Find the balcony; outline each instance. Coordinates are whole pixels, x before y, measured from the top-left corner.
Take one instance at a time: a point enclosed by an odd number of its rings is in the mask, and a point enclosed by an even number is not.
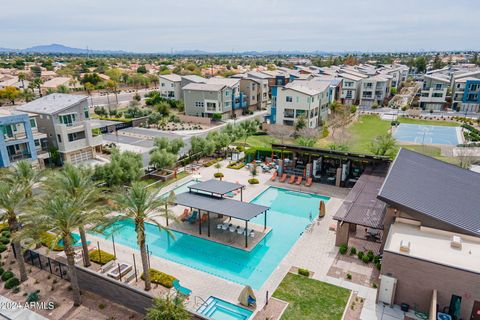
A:
[[[20,132],[18,133],[4,134],[4,138],[5,142],[13,141],[18,140],[26,139],[27,137],[26,133],[24,132]]]
[[[32,158],[32,157],[31,153],[22,153],[10,154],[10,153],[8,154],[9,160],[10,162],[14,162],[22,160],[27,160]]]

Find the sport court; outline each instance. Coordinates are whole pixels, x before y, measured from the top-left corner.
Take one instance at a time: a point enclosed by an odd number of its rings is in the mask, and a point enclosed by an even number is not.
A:
[[[419,144],[432,144],[455,145],[461,143],[461,131],[460,127],[437,126],[409,124],[400,124],[395,130],[393,135],[399,142],[411,142]]]

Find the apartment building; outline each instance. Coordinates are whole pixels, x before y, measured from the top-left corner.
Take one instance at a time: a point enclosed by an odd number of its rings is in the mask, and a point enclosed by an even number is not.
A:
[[[452,78],[452,90],[451,88],[452,96],[452,108],[457,111],[462,112],[480,112],[480,70],[470,72],[455,74]]]
[[[230,78],[236,78],[240,79],[240,91],[243,92],[246,98],[247,109],[252,111],[255,110],[267,110],[269,99],[269,88],[267,79],[263,79],[252,77],[245,73],[241,74],[234,75]]]
[[[389,65],[384,65],[379,68],[378,71],[380,74],[384,74],[390,76],[391,76],[391,82],[390,84],[391,88],[400,89],[401,84],[405,82],[407,80],[408,76],[409,69],[408,67],[404,65],[388,64]]]
[[[375,105],[380,106],[384,105],[384,101],[389,97],[390,93],[390,76],[384,75],[375,75],[361,80],[360,91],[360,95],[359,106],[365,108],[369,108]]]
[[[54,93],[43,97],[21,106],[17,107],[17,110],[37,115],[37,123],[39,132],[47,134],[48,142],[51,147],[58,149],[64,162],[76,164],[95,158],[96,149],[101,148],[102,142],[102,137],[98,128],[90,120],[87,96]]]
[[[358,104],[360,93],[361,82],[363,78],[349,73],[339,73],[337,77],[341,78],[343,83],[342,88],[340,99],[343,104],[349,105],[353,105]]]
[[[181,100],[183,99],[182,94],[181,88],[182,77],[178,75],[174,74],[170,74],[166,75],[159,75],[159,91],[161,96],[168,99]]]
[[[442,110],[446,104],[446,100],[448,89],[450,85],[450,77],[442,73],[433,73],[431,74],[425,74],[423,78],[423,84],[421,90],[420,103],[420,107],[425,110]]]
[[[47,135],[42,133],[38,132],[37,124],[35,115],[30,115],[26,113],[6,108],[0,108],[0,141],[0,167],[7,167],[19,160],[28,160],[43,167],[45,159],[49,157],[47,146]]]
[[[326,119],[328,115],[329,94],[330,82],[326,81],[304,80],[296,80],[278,89],[276,100],[276,123],[283,125],[293,126],[299,117],[304,117],[307,123],[307,128],[316,128],[321,125]]]

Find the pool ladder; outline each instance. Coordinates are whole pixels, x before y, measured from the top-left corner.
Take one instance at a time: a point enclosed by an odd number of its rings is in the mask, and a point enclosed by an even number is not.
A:
[[[208,302],[204,300],[204,299],[199,296],[194,296],[194,308],[197,310],[201,308],[201,307],[207,303]],[[198,300],[200,300],[201,304],[200,305]]]

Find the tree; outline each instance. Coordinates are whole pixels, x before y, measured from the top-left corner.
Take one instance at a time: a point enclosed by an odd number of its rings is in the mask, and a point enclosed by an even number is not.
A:
[[[21,81],[22,85],[22,89],[24,90],[26,89],[25,84],[25,82],[24,82],[26,78],[26,77],[25,73],[21,72],[19,72],[18,75],[18,80]]]
[[[19,96],[21,92],[20,90],[13,86],[7,86],[2,90],[0,90],[0,96],[5,99],[11,102],[13,106],[14,104],[15,106],[15,101]]]
[[[371,143],[370,147],[370,151],[374,154],[376,155],[387,156],[394,156],[394,152],[396,151],[397,144],[396,139],[392,136],[391,132],[386,134],[377,136]]]
[[[165,137],[158,137],[154,139],[154,147],[151,152],[164,149],[169,152],[176,155],[184,145],[183,139],[179,138],[169,139]]]
[[[38,66],[32,66],[30,69],[32,73],[35,78],[40,78],[42,73],[42,71],[40,67]]]
[[[92,179],[94,171],[86,167],[77,167],[67,163],[62,170],[57,172],[48,180],[47,189],[50,193],[56,190],[63,191],[65,195],[75,200],[78,204],[80,212],[84,215],[96,214],[96,212],[105,212],[104,207],[103,207],[97,203],[101,199],[100,190]],[[91,265],[89,257],[89,252],[84,225],[80,225],[79,230],[83,252],[83,258],[84,266],[88,267]]]
[[[84,84],[89,83],[95,86],[99,83],[103,81],[97,73],[86,73],[80,81],[80,83]]]
[[[245,120],[247,121],[242,121],[237,128],[239,137],[243,138],[244,142],[244,146],[246,146],[247,138],[257,133],[258,128],[259,124],[256,120]]]
[[[166,218],[175,219],[174,217],[164,213],[156,212],[157,208],[164,206],[164,199],[157,197],[157,193],[150,188],[146,188],[146,184],[141,182],[136,181],[128,188],[122,192],[116,194],[113,198],[117,207],[122,214],[119,220],[128,219],[132,219],[135,224],[135,229],[137,236],[137,243],[140,249],[145,287],[147,291],[151,289],[151,284],[148,260],[146,248],[145,227],[145,222],[150,222],[156,224],[160,231],[166,231],[169,236],[173,236],[170,230],[159,223],[157,219],[162,217]]]
[[[29,86],[32,90],[36,88],[38,90],[40,97],[42,97],[42,93],[41,86],[43,83],[43,81],[38,77],[35,78],[31,81],[33,82],[30,82]]]
[[[307,122],[304,116],[302,115],[296,119],[294,126],[296,132],[297,130],[297,132],[302,129],[306,127],[307,126]]]
[[[186,309],[182,301],[177,297],[172,297],[171,295],[167,295],[164,297],[157,297],[153,299],[152,307],[148,308],[145,320],[187,320],[191,319],[191,315],[189,313]]]
[[[296,143],[301,146],[312,147],[315,145],[316,141],[315,139],[303,137],[304,136],[300,136],[300,137],[296,139]]]
[[[293,131],[290,127],[281,125],[270,125],[267,130],[269,134],[270,135],[276,138],[280,139],[281,144],[284,144],[284,140],[289,137],[293,136]]]
[[[418,73],[422,73],[426,72],[427,64],[426,58],[424,56],[420,56],[415,59],[415,67]]]
[[[2,209],[1,218],[8,221],[8,225],[13,239],[12,243],[16,254],[16,258],[19,266],[20,278],[20,282],[26,281],[28,277],[27,274],[21,245],[17,236],[20,226],[18,219],[18,214],[29,205],[29,198],[27,195],[27,189],[24,184],[5,179],[0,182],[0,208]]]
[[[113,149],[110,162],[106,164],[97,166],[95,167],[95,171],[93,176],[95,180],[104,181],[109,187],[125,185],[128,185],[137,180],[143,175],[143,166],[142,157],[140,154],[128,151],[121,152],[116,149]]]
[[[162,171],[165,169],[170,167],[174,164],[177,157],[176,155],[169,152],[165,149],[159,149],[161,150],[156,150],[151,153],[150,156],[150,165],[153,165],[157,170]]]
[[[43,170],[34,169],[32,165],[29,161],[25,160],[21,160],[11,167],[10,170],[6,173],[5,178],[13,183],[18,183],[22,185],[25,189],[27,197],[31,197],[33,193],[33,189],[34,185],[40,182],[42,178],[46,175],[46,172]]]
[[[445,65],[440,57],[440,55],[441,54],[437,53],[434,58],[432,65],[433,69],[440,69],[444,67]]]
[[[57,92],[60,93],[69,93],[70,91],[70,89],[64,85],[59,85],[56,89]]]
[[[108,80],[106,84],[107,88],[108,88],[109,92],[113,92],[115,95],[116,100],[116,104],[117,106],[119,102],[118,101],[117,84],[117,82],[113,80]]]
[[[146,65],[142,65],[138,67],[136,71],[136,72],[142,74],[146,74],[147,72],[147,70],[145,66]]]

